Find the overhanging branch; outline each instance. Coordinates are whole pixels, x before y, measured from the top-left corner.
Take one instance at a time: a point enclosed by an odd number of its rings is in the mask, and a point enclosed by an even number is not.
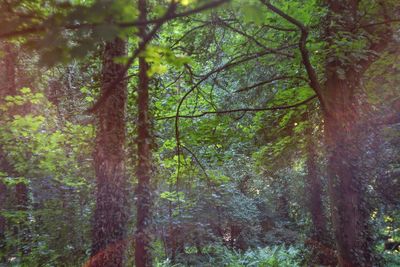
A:
[[[327,111],[325,105],[322,93],[322,87],[319,82],[318,77],[311,63],[308,50],[306,46],[308,35],[308,30],[306,26],[301,22],[285,13],[281,10],[273,5],[267,0],[260,0],[268,9],[275,13],[294,25],[300,29],[301,35],[299,41],[299,49],[301,54],[302,60],[309,78],[309,84],[316,94],[318,98],[322,109],[325,113]]]
[[[172,2],[169,7],[165,15],[164,16],[165,20],[161,20],[159,23],[154,26],[150,33],[147,34],[140,43],[138,47],[133,54],[128,60],[121,72],[118,74],[116,79],[106,88],[104,93],[103,93],[92,107],[87,110],[88,113],[92,113],[98,110],[100,106],[104,103],[111,94],[114,88],[119,82],[123,80],[128,70],[135,60],[139,55],[143,51],[144,51],[147,45],[153,38],[157,32],[166,21],[169,15],[168,14],[174,13],[176,8],[176,3]]]
[[[196,118],[203,117],[203,116],[215,114],[216,115],[223,114],[227,114],[241,112],[254,112],[271,111],[288,109],[295,108],[308,103],[317,97],[317,95],[314,95],[300,102],[290,105],[277,106],[273,107],[257,108],[243,108],[228,110],[212,111],[208,111],[197,114],[191,115],[179,115],[179,118],[186,118],[184,119],[192,118]],[[172,119],[176,118],[176,115],[172,115],[174,116],[169,116],[157,118],[155,119],[158,120]]]
[[[138,20],[131,22],[120,23],[116,23],[116,26],[123,28],[136,27],[148,25],[153,25],[162,24],[167,21],[173,20],[173,19],[185,17],[210,9],[215,8],[221,5],[230,1],[231,0],[217,0],[196,8],[186,11],[179,13],[168,13],[168,16],[164,16],[159,18],[148,20]],[[21,36],[29,34],[34,34],[44,32],[48,29],[48,22],[44,21],[42,24],[27,28],[13,31],[7,32],[0,34],[0,39],[4,39]],[[83,28],[92,28],[97,26],[100,24],[90,23],[80,23],[78,24],[70,24],[62,26],[61,29],[66,30],[77,30]],[[173,0],[170,5],[176,5],[177,3]]]

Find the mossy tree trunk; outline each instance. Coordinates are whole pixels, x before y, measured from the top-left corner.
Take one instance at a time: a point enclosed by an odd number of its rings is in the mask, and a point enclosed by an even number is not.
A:
[[[331,212],[335,238],[337,246],[340,266],[374,266],[371,244],[371,237],[368,224],[369,212],[367,197],[368,174],[362,167],[362,160],[364,153],[363,143],[364,119],[361,107],[356,96],[355,89],[360,84],[358,79],[340,79],[336,73],[331,73],[326,83],[326,91],[329,95],[328,110],[329,114],[325,114],[325,139],[328,156],[327,158],[328,186],[331,203]]]
[[[119,267],[123,266],[124,258],[124,252],[126,241],[126,227],[128,219],[127,208],[128,188],[127,177],[125,172],[124,155],[125,131],[125,110],[127,94],[127,85],[126,80],[121,80],[115,85],[110,94],[98,110],[98,120],[96,142],[94,153],[94,161],[97,184],[96,199],[96,205],[93,218],[92,227],[92,246],[90,266],[107,267]],[[104,94],[120,75],[124,67],[123,65],[115,63],[114,58],[126,56],[126,42],[118,38],[106,43],[103,52],[102,82],[101,93]]]
[[[151,170],[151,142],[149,110],[149,82],[148,71],[149,67],[144,56],[139,56],[139,82],[137,90],[138,94],[137,101],[138,114],[137,123],[137,149],[138,163],[136,172],[138,183],[136,190],[136,194],[137,200],[136,204],[137,208],[137,217],[135,239],[135,263],[136,267],[152,267],[151,246],[151,235],[150,231],[152,203],[152,195],[150,186]],[[140,12],[139,19],[145,21],[147,18],[147,0],[138,0],[138,8]],[[146,34],[146,27],[143,26],[139,28],[138,36],[144,41]]]

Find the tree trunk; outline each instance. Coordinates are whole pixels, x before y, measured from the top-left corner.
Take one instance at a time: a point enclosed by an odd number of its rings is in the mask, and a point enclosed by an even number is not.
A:
[[[374,260],[371,248],[371,238],[369,230],[368,221],[369,211],[366,199],[366,177],[369,175],[362,170],[360,162],[364,153],[362,147],[362,117],[360,107],[355,98],[355,88],[359,86],[359,80],[355,79],[351,79],[341,80],[335,73],[328,76],[326,87],[327,99],[329,99],[327,112],[324,117],[325,123],[325,139],[328,156],[327,160],[328,182],[329,193],[331,200],[331,208],[334,231],[338,254],[339,265],[344,267],[357,266],[374,266],[373,260]]]
[[[150,224],[151,218],[152,200],[150,184],[151,170],[151,150],[150,145],[151,141],[149,117],[149,78],[147,72],[149,67],[144,57],[140,55],[139,60],[139,79],[137,105],[138,109],[137,130],[138,134],[137,143],[138,163],[136,172],[138,181],[136,190],[137,204],[137,217],[135,239],[135,261],[136,267],[148,267],[152,266],[151,249],[151,243]],[[147,5],[146,0],[139,0],[138,5],[140,13],[139,20],[147,20]],[[146,35],[146,27],[143,26],[139,28],[138,36],[143,40]]]
[[[322,182],[319,175],[318,170],[317,164],[316,141],[314,141],[312,122],[310,124],[306,130],[306,141],[307,157],[306,161],[307,173],[307,178],[306,182],[308,194],[309,195],[308,204],[311,215],[313,230],[313,239],[320,243],[325,243],[326,239],[325,237],[327,232],[326,226],[326,222],[322,198],[323,191]]]
[[[290,214],[290,203],[288,197],[289,197],[289,193],[288,189],[289,187],[287,179],[283,179],[281,175],[274,175],[273,179],[274,179],[275,186],[275,190],[278,190],[278,193],[276,203],[276,211],[281,220],[287,221],[291,221]]]
[[[18,53],[16,47],[9,43],[5,42],[2,47],[4,51],[4,56],[3,60],[4,68],[4,75],[2,79],[3,86],[0,88],[1,92],[0,94],[2,98],[9,95],[14,97],[17,93],[17,75]],[[25,183],[18,183],[15,188],[15,193],[18,209],[25,210],[28,205],[28,189]],[[17,114],[24,115],[27,111],[26,105],[22,106],[16,106],[9,110],[10,116]],[[20,176],[13,170],[12,164],[3,161],[3,168],[9,175],[14,176]],[[7,161],[6,159],[3,160]]]
[[[5,41],[2,45],[2,49],[4,54],[1,70],[3,74],[0,80],[0,101],[3,101],[6,96],[15,96],[18,92],[17,90],[21,85],[20,81],[21,75],[17,75],[18,65],[18,48],[14,45]],[[18,248],[23,254],[29,253],[29,229],[27,212],[25,213],[23,218],[14,229],[14,233],[17,237],[21,236]],[[28,186],[24,183],[17,183],[14,189],[16,210],[27,211],[29,203],[29,195]],[[9,176],[14,177],[23,176],[23,174],[18,173],[15,169],[12,162],[7,159],[5,154],[0,154],[0,171],[6,172]],[[11,119],[13,115],[20,115],[22,116],[29,112],[30,108],[29,103],[22,106],[14,106],[7,111]],[[1,197],[0,210],[7,209],[4,205],[8,189],[7,186],[0,181],[0,193]],[[6,226],[6,219],[0,216],[0,236],[5,234]]]
[[[323,199],[323,188],[322,181],[318,172],[316,144],[317,143],[316,138],[313,134],[312,122],[310,116],[310,111],[308,114],[309,124],[306,130],[306,151],[307,155],[306,164],[307,172],[306,183],[306,187],[308,198],[308,206],[311,216],[312,223],[311,236],[306,242],[312,254],[312,262],[319,265],[337,266],[337,260],[335,254],[335,249],[330,242],[326,222],[326,216],[324,210]]]
[[[10,95],[15,95],[16,93],[16,72],[17,58],[17,54],[14,47],[9,43],[4,43],[3,46],[4,54],[5,54],[3,59],[4,69],[4,78],[3,76],[4,82],[4,88],[2,88],[2,94],[3,96]]]
[[[127,85],[126,80],[121,80],[112,90],[111,94],[105,101],[98,111],[98,124],[97,129],[96,144],[94,152],[94,162],[97,182],[96,203],[93,219],[91,260],[88,266],[111,267],[123,266],[124,258],[124,251],[126,240],[126,227],[128,218],[127,209],[128,187],[127,178],[125,173],[124,156],[125,130],[125,109],[127,94]],[[116,37],[116,39],[106,43],[103,54],[102,81],[101,93],[108,91],[108,88],[120,74],[124,67],[123,65],[115,63],[114,58],[126,55],[126,42]]]
[[[6,219],[5,217],[0,215],[0,251],[6,251],[5,248],[6,242],[5,244],[6,224]],[[0,180],[0,212],[1,212],[5,211],[5,207],[6,199],[7,189],[6,185],[2,182]],[[6,257],[5,255],[0,258],[0,262],[4,262]]]
[[[7,43],[3,43],[1,46],[1,49],[4,53],[1,64],[0,69],[1,74],[0,78],[0,103],[2,103],[7,95],[14,95],[16,90],[15,81],[15,70],[16,60],[15,53],[11,51],[11,45]],[[4,211],[6,208],[5,204],[6,204],[7,187],[0,179],[0,211]],[[0,146],[0,171],[10,172],[10,165],[2,148]],[[3,249],[5,239],[6,221],[4,217],[0,215],[0,249]]]

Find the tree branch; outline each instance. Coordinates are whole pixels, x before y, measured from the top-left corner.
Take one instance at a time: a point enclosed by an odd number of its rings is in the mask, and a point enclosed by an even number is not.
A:
[[[252,41],[257,45],[264,49],[272,49],[267,47],[252,36],[248,34],[247,33],[233,27],[219,18],[217,18],[217,22],[224,27],[230,29],[230,30],[239,34],[245,37],[251,41]],[[278,51],[275,51],[276,54],[279,54],[290,58],[294,58],[295,57],[291,54],[286,53]]]
[[[399,23],[400,21],[400,19],[390,19],[383,21],[374,23],[366,24],[358,26],[361,28],[365,28],[381,25],[393,23]]]
[[[314,95],[302,101],[295,104],[271,107],[259,108],[243,108],[230,110],[212,111],[208,111],[197,114],[191,115],[179,115],[179,118],[197,118],[213,114],[225,114],[241,112],[257,112],[268,111],[281,110],[295,108],[308,103],[317,97],[317,95]],[[160,120],[171,119],[176,118],[176,115],[172,115],[174,116],[171,116],[156,118],[156,120]]]
[[[163,16],[163,17],[150,20],[139,20],[131,22],[120,23],[116,23],[117,26],[123,28],[143,26],[153,24],[163,24],[164,22],[178,18],[186,17],[203,11],[217,7],[221,5],[230,1],[231,0],[217,0],[196,8],[186,11],[179,13],[169,13],[168,16]],[[28,34],[33,34],[43,32],[48,29],[48,22],[46,21],[41,24],[36,26],[19,30],[7,32],[0,34],[0,39],[4,39],[14,37],[22,36]],[[62,29],[67,30],[75,30],[87,27],[92,28],[100,24],[88,23],[81,23],[77,24],[71,24],[62,26]],[[177,3],[173,0],[170,5],[176,5]]]
[[[300,79],[305,81],[307,82],[309,81],[300,76],[288,76],[282,75],[284,76],[279,76],[254,84],[250,86],[244,87],[235,91],[235,93],[243,92],[248,91],[255,88],[260,86],[266,84],[276,81],[282,80],[295,78],[296,79]]]
[[[300,29],[301,35],[299,41],[299,47],[302,58],[302,60],[309,78],[310,79],[309,84],[316,94],[318,98],[322,109],[325,113],[327,111],[325,105],[322,93],[322,87],[318,80],[317,75],[310,61],[309,54],[308,50],[306,46],[308,35],[308,29],[301,22],[285,13],[281,10],[274,6],[267,0],[260,0],[266,7],[272,11],[294,25]]]
[[[122,80],[123,80],[128,70],[140,53],[145,50],[147,45],[153,38],[157,32],[161,27],[167,20],[168,14],[173,13],[177,6],[175,2],[172,2],[169,7],[164,17],[165,19],[154,26],[150,33],[147,34],[140,43],[138,47],[134,52],[132,56],[130,57],[122,70],[118,75],[116,79],[107,87],[105,91],[96,102],[92,107],[87,110],[88,113],[93,113],[98,110],[100,106],[104,103],[111,94],[115,86]]]
[[[243,56],[236,57],[229,62],[222,66],[217,68],[217,69],[211,71],[205,75],[184,94],[179,103],[176,111],[176,115],[174,116],[175,120],[175,136],[177,148],[177,154],[179,158],[180,150],[180,145],[181,147],[180,141],[179,122],[180,114],[179,116],[180,109],[182,105],[185,100],[197,87],[211,76],[214,74],[230,68],[237,65],[245,62],[251,60],[255,59],[268,54],[274,53],[277,49],[272,49],[268,48],[268,49],[261,52],[258,52],[246,57],[239,59],[237,59]]]
[[[181,145],[183,149],[184,149],[192,155],[192,156],[199,166],[203,171],[207,179],[210,180],[210,179],[205,168],[202,164],[198,158],[190,149],[183,145]]]

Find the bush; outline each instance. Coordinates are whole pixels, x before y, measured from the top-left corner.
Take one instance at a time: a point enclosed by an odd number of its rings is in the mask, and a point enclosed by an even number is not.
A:
[[[202,257],[190,258],[190,260],[176,264],[172,264],[168,259],[161,262],[156,263],[156,267],[172,267],[195,266],[199,266],[210,267],[214,266],[237,267],[245,267],[249,266],[260,267],[291,267],[300,266],[301,258],[300,249],[292,247],[277,246],[253,249],[250,249],[242,253],[234,250],[231,250],[226,247],[218,245],[219,246],[210,246]]]

